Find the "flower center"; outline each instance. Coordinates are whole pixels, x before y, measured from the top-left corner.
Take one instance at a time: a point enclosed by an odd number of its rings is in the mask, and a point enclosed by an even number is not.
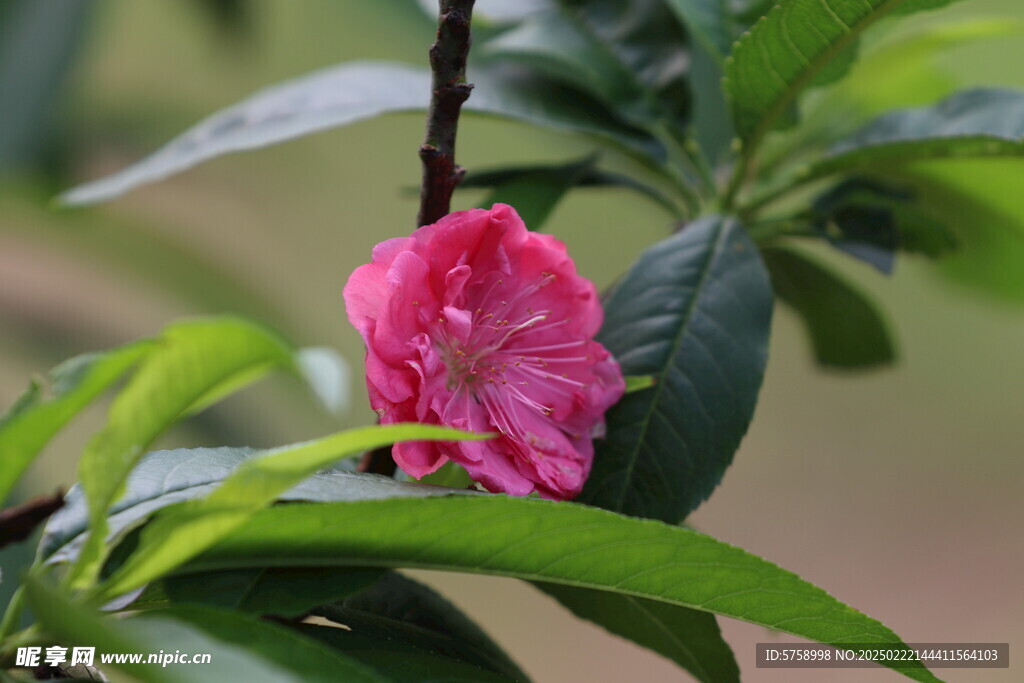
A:
[[[571,355],[573,349],[584,348],[588,341],[568,334],[562,339],[547,333],[569,323],[570,319],[555,319],[550,309],[536,310],[531,306],[531,296],[555,280],[555,274],[543,273],[536,281],[508,295],[504,279],[497,277],[487,286],[486,281],[478,290],[485,292],[476,302],[467,339],[457,339],[447,330],[448,322],[442,317],[438,322],[437,343],[448,372],[448,388],[457,396],[469,395],[474,400],[485,405],[499,430],[506,435],[527,435],[518,416],[522,407],[548,417],[554,409],[554,403],[560,399],[570,399],[587,384],[571,378],[566,370],[590,360],[589,356]]]

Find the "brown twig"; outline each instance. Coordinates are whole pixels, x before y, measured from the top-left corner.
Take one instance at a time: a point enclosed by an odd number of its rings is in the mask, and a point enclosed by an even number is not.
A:
[[[473,86],[465,81],[465,71],[471,40],[470,24],[474,0],[440,0],[438,28],[435,41],[428,52],[432,73],[432,93],[427,118],[426,138],[419,150],[423,170],[417,226],[432,224],[449,213],[452,194],[466,171],[455,163],[455,146],[458,121],[462,105],[468,98]],[[397,468],[391,456],[391,446],[365,453],[358,467],[359,471],[393,476]]]
[[[433,223],[449,213],[451,195],[466,172],[455,163],[455,145],[458,121],[462,105],[469,96],[473,86],[465,81],[465,73],[470,44],[470,24],[474,0],[440,0],[439,23],[435,42],[430,49],[429,55],[432,72],[432,94],[428,112],[426,138],[418,153],[424,166],[417,224],[421,226]]]
[[[29,537],[35,529],[64,504],[64,495],[59,491],[51,496],[38,496],[20,505],[0,510],[0,548],[10,544],[24,540]]]

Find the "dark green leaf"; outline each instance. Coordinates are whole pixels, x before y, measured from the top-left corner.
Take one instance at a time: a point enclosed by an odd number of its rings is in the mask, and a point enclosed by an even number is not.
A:
[[[8,0],[0,4],[0,122],[0,171],[32,164],[39,164],[50,149],[60,95],[89,23],[88,18],[94,6],[92,0],[65,1],[61,0]]]
[[[0,420],[0,504],[4,501],[19,477],[51,438],[96,397],[115,383],[152,348],[152,342],[143,341],[107,352],[91,353],[70,359],[54,368],[49,375],[50,395],[45,397],[39,384],[35,381]]]
[[[786,0],[774,8],[737,42],[726,67],[726,91],[731,99],[734,123],[740,136],[748,147],[754,147],[791,109],[801,91],[813,83],[819,85],[827,80],[822,74],[834,79],[845,72],[833,64],[838,58],[840,66],[852,63],[852,50],[859,36],[874,23],[904,6],[908,10],[927,9],[915,0]]]
[[[496,203],[503,203],[514,207],[526,225],[535,230],[543,226],[551,212],[566,193],[581,181],[585,174],[593,171],[594,157],[564,165],[526,171],[508,179],[497,185],[493,191],[480,205],[488,209]]]
[[[184,571],[270,566],[382,566],[467,571],[604,590],[722,614],[826,643],[858,642],[899,643],[892,631],[777,566],[695,531],[654,521],[633,518],[577,504],[500,496],[451,496],[434,498],[323,504],[293,504],[264,509],[233,534],[192,562]],[[914,667],[899,672],[921,681],[936,681],[926,669]]]
[[[518,681],[528,681],[527,677],[484,631],[443,597],[426,586],[391,571],[375,583],[339,602],[323,605],[313,610],[313,614],[347,626],[364,636],[377,641],[398,641],[425,651],[452,658],[502,675]]]
[[[728,0],[667,0],[667,4],[707,51],[714,56],[716,62],[721,63],[730,52],[735,38],[735,31],[732,14],[728,6]]]
[[[359,631],[308,624],[299,624],[294,627],[305,637],[316,639],[373,670],[387,680],[397,683],[507,683],[512,679],[449,657],[441,656],[429,651],[395,639],[385,641]]]
[[[429,70],[400,64],[377,62],[358,62],[329,68],[267,89],[200,122],[149,157],[113,175],[69,190],[60,198],[64,203],[76,205],[106,201],[140,185],[157,181],[223,154],[262,147],[377,116],[385,113],[423,110],[429,101],[430,77]],[[463,110],[588,134],[647,157],[658,158],[665,152],[651,136],[621,123],[601,105],[580,94],[534,76],[509,69],[473,70],[469,76],[475,87]]]
[[[108,520],[109,540],[136,525],[155,511],[173,504],[207,495],[244,462],[261,452],[245,448],[163,450],[151,453],[140,460],[127,479],[125,495],[112,506]],[[361,475],[336,469],[316,474],[278,497],[282,500],[326,501],[377,499],[411,495],[430,496],[473,492],[398,482],[385,477]],[[88,511],[81,487],[76,485],[67,493],[65,506],[50,518],[40,545],[39,557],[54,562],[71,562],[79,552],[88,523]]]
[[[655,375],[654,389],[627,395],[607,414],[608,436],[598,443],[593,469],[580,501],[627,514],[678,522],[705,499],[718,484],[751,420],[766,362],[772,305],[771,287],[757,249],[736,220],[718,216],[702,218],[645,252],[610,296],[605,304],[606,317],[599,339],[615,355],[626,375]]]
[[[873,302],[834,273],[801,252],[789,248],[773,247],[764,250],[763,255],[772,277],[774,290],[779,299],[793,307],[800,316],[810,337],[817,362],[826,367],[846,369],[861,369],[894,362],[896,354],[887,324]]]
[[[130,623],[103,617],[33,579],[27,579],[25,585],[27,598],[40,626],[51,637],[67,646],[96,647],[98,661],[100,653],[152,653],[163,652],[209,653],[212,661],[201,665],[187,665],[189,683],[220,683],[237,680],[273,683],[301,683],[302,677],[265,659],[258,653],[226,643],[175,620],[164,617],[145,617],[133,619]],[[169,666],[112,662],[109,666],[119,669],[141,681],[156,683],[182,683],[186,676]],[[346,670],[354,681],[373,681],[380,680],[353,661]]]
[[[636,125],[645,125],[662,119],[682,124],[688,116],[689,102],[685,73],[686,63],[686,38],[678,23],[660,0],[640,0],[624,4],[615,0],[560,0],[551,3],[548,11],[531,15],[519,25],[484,46],[483,54],[495,58],[514,58],[546,71],[598,97]]]
[[[950,229],[916,202],[914,193],[906,189],[892,186],[870,178],[849,178],[822,194],[814,201],[811,220],[813,226],[834,246],[852,256],[866,262],[887,274],[892,272],[896,249],[920,253],[935,257],[954,249],[958,243]]]
[[[852,137],[837,144],[823,160],[813,165],[807,175],[813,177],[860,167],[878,166],[893,162],[906,163],[921,159],[1006,156],[1017,157],[1024,155],[1024,92],[1004,89],[976,89],[958,93],[933,106],[896,111],[882,116],[869,124]]]
[[[152,614],[130,619],[127,626],[133,627],[158,618],[165,622],[179,623],[197,631],[217,642],[227,643],[248,653],[254,658],[268,662],[274,667],[287,672],[290,678],[308,682],[325,683],[356,681],[382,683],[393,679],[381,675],[354,659],[314,638],[306,637],[292,628],[223,609],[192,606],[177,606]],[[239,674],[230,674],[224,681],[248,681]]]
[[[714,616],[706,612],[678,607],[653,600],[562,585],[537,583],[538,588],[556,599],[579,617],[596,623],[612,633],[628,639],[673,661],[691,673],[697,680],[709,683],[727,683],[740,680],[739,669],[729,645],[723,639]]]
[[[343,569],[316,567],[273,568],[274,567],[217,571],[167,577],[149,584],[138,598],[131,603],[130,609],[149,609],[174,605],[200,605],[225,608],[255,615],[273,615],[285,618],[293,618],[303,615],[316,606],[339,600],[374,583],[383,576],[384,570],[369,568],[355,568]]]
[[[563,164],[549,165],[533,165],[490,169],[469,173],[459,185],[460,189],[491,187],[496,188],[496,193],[509,186],[517,187],[521,180],[542,182],[547,179],[558,188],[565,184],[567,175],[575,178],[575,186],[582,188],[603,187],[612,187],[632,190],[648,198],[663,208],[673,216],[679,216],[679,210],[667,196],[656,188],[636,180],[629,176],[599,169],[594,166],[595,157],[591,155],[582,159]],[[493,196],[482,203],[485,208],[495,201]],[[513,196],[513,201],[500,200],[520,209]],[[531,227],[538,227],[528,221],[524,221]]]
[[[99,589],[109,598],[127,593],[163,576],[231,533],[259,510],[267,506],[309,477],[339,460],[402,441],[459,441],[488,439],[492,434],[476,434],[427,424],[406,423],[371,426],[349,430],[316,440],[266,451],[242,463],[213,491],[203,498],[186,501],[164,511],[140,533],[137,549]]]

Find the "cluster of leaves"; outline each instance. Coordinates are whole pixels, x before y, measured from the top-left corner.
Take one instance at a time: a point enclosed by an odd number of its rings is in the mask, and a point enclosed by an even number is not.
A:
[[[922,108],[888,112],[853,133],[801,124],[801,94],[818,86],[843,87],[863,32],[885,17],[939,7],[943,0],[793,0],[735,3],[695,0],[540,0],[510,5],[479,1],[467,111],[575,132],[611,154],[557,164],[499,168],[469,176],[464,186],[493,188],[486,202],[512,202],[535,229],[572,188],[603,185],[631,189],[656,202],[685,227],[646,251],[609,295],[601,338],[629,375],[654,377],[613,409],[580,504],[515,499],[325,468],[348,456],[402,439],[460,439],[469,435],[419,426],[373,427],[264,452],[220,448],[142,454],[162,430],[273,367],[297,368],[294,349],[261,328],[228,318],[173,326],[160,339],[72,361],[54,371],[50,398],[35,385],[0,424],[5,466],[0,495],[55,432],[96,395],[130,371],[106,424],[84,451],[78,488],[47,528],[36,564],[3,621],[4,651],[47,637],[110,651],[215,651],[216,668],[189,668],[190,679],[241,673],[256,680],[363,679],[523,680],[526,676],[484,633],[443,599],[392,570],[410,566],[528,579],[578,615],[668,657],[702,681],[737,680],[738,668],[712,614],[726,615],[825,643],[902,643],[891,631],[779,567],[678,524],[717,487],[751,420],[766,362],[771,313],[776,299],[794,308],[807,324],[819,363],[857,369],[891,361],[895,346],[875,304],[793,241],[821,241],[887,272],[899,249],[935,257],[973,243],[970,226],[940,222],[923,201],[945,188],[912,166],[919,160],[1017,156],[1024,141],[1024,93],[974,89]],[[428,70],[400,63],[342,64],[269,89],[202,122],[145,160],[113,176],[74,189],[62,197],[70,205],[101,201],[225,153],[259,147],[390,112],[424,109],[431,79]],[[140,679],[172,680],[173,671],[123,665]],[[16,628],[26,602],[39,622],[25,632]],[[98,616],[91,608],[102,605],[131,614],[125,621]],[[633,174],[601,167],[606,156],[626,159]],[[915,680],[936,680],[923,666],[898,669]],[[347,631],[307,622],[308,615],[347,626]]]

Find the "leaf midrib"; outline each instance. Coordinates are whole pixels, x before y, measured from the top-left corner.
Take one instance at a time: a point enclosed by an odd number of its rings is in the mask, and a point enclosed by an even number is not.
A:
[[[677,354],[698,306],[698,301],[720,249],[722,237],[731,223],[727,218],[718,221],[717,233],[713,247],[709,250],[698,281],[694,289],[694,295],[686,311],[678,332],[673,339],[667,362],[658,374],[650,404],[651,409],[647,411],[641,426],[640,436],[636,441],[628,461],[628,466],[622,479],[619,496],[614,511],[621,511],[627,495],[632,488],[632,481],[636,463],[650,427],[651,420],[664,388],[666,378],[674,358]]]
[[[808,67],[803,70],[802,74],[788,84],[784,92],[768,110],[755,129],[744,148],[744,153],[749,156],[759,145],[764,136],[771,130],[777,120],[789,105],[818,73],[839,53],[858,39],[865,30],[902,4],[907,0],[890,0],[887,4],[880,5],[853,26],[846,24],[849,30],[838,40],[817,57],[809,62]],[[833,13],[827,0],[820,0]],[[780,5],[776,11],[783,11]]]

